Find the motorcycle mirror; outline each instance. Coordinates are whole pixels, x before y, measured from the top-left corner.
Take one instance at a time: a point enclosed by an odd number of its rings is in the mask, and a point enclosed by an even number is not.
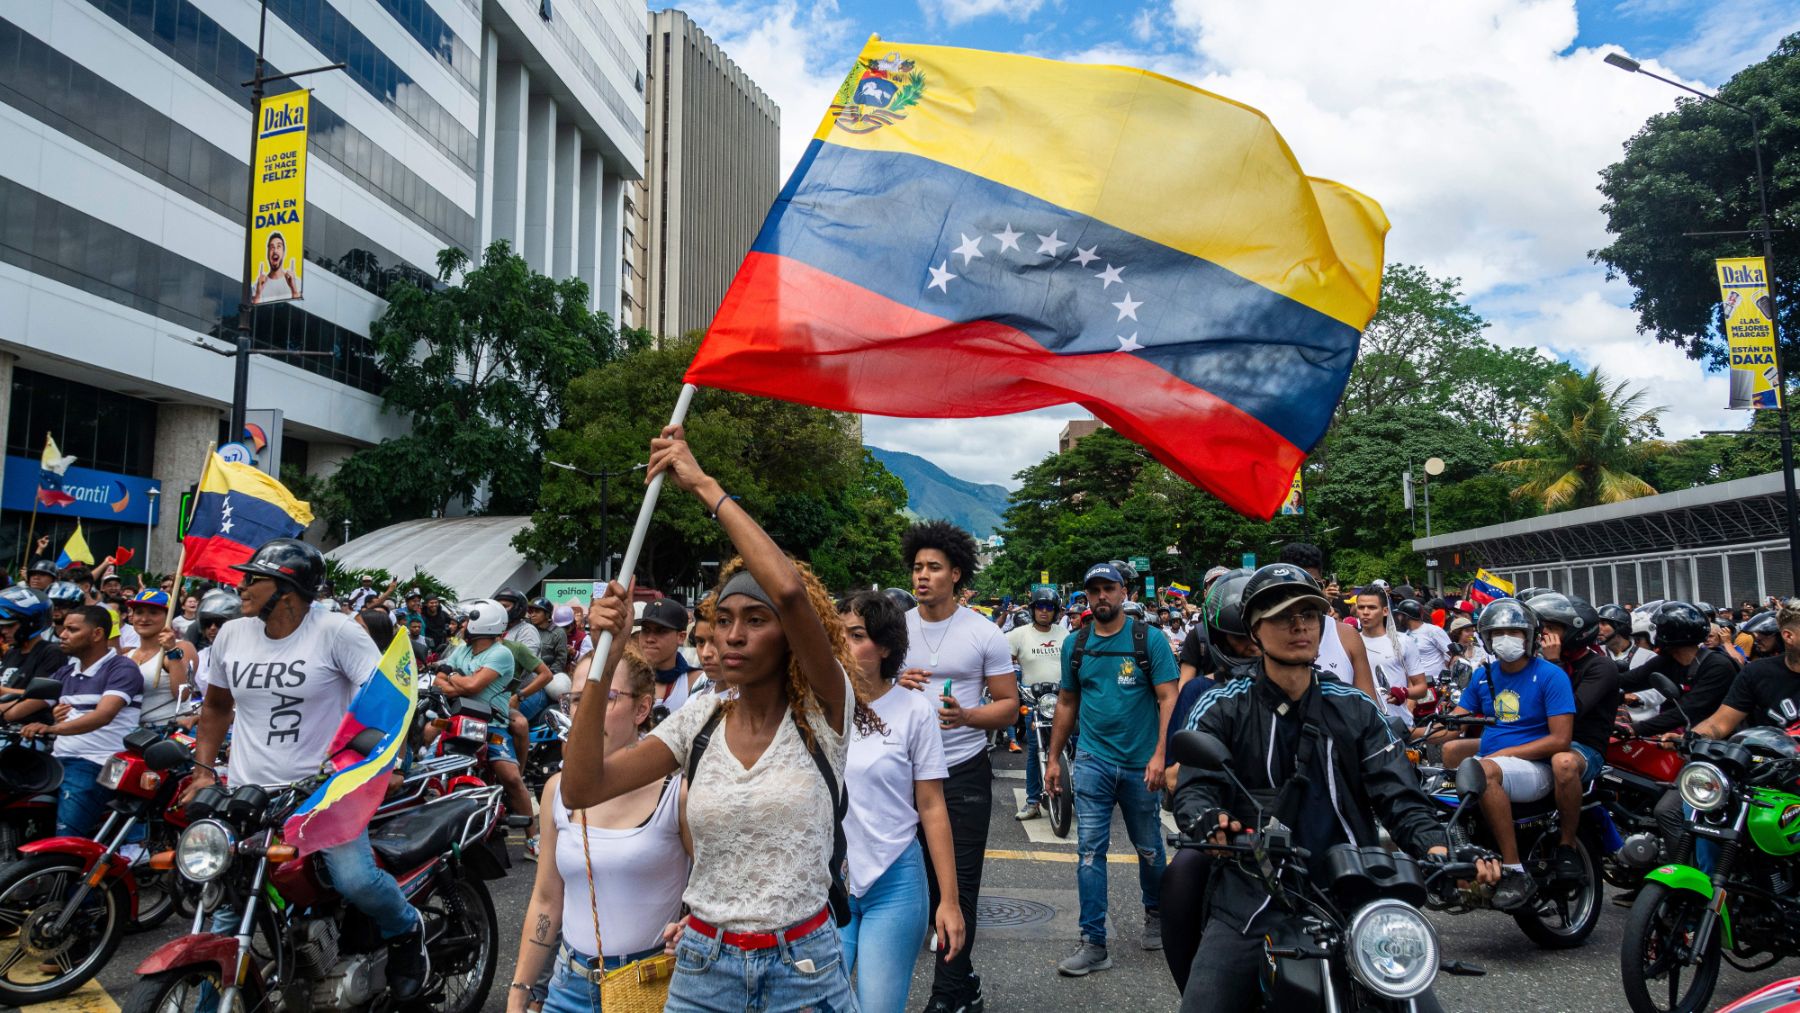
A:
[[[1183,765],[1211,771],[1225,770],[1230,764],[1231,754],[1221,741],[1211,734],[1194,730],[1185,729],[1174,734],[1170,741],[1169,752],[1172,759]]]
[[[1682,695],[1679,687],[1667,676],[1661,673],[1648,673],[1647,680],[1651,687],[1662,693],[1664,697],[1672,701],[1676,700]]]
[[[144,750],[143,756],[145,764],[151,770],[161,772],[183,765],[191,761],[192,757],[191,751],[182,743],[173,739],[164,739],[154,743]]]
[[[63,683],[57,679],[43,678],[34,678],[27,683],[23,694],[24,698],[29,700],[50,701],[58,700],[63,692]]]
[[[1485,790],[1486,784],[1485,770],[1480,761],[1474,757],[1465,758],[1456,770],[1456,789],[1459,795],[1466,797],[1479,796]]]

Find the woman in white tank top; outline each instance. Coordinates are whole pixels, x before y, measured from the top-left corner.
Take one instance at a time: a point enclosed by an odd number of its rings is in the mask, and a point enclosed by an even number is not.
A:
[[[178,687],[187,686],[189,657],[187,647],[167,625],[170,596],[159,590],[142,590],[125,604],[127,621],[138,635],[139,645],[125,653],[139,667],[145,684],[140,710],[140,723],[149,726],[164,725],[175,718]],[[168,651],[181,647],[181,657],[168,657]]]
[[[681,898],[689,877],[691,846],[683,818],[685,790],[679,773],[592,807],[585,811],[587,846],[584,854],[582,817],[562,804],[559,773],[547,781],[540,806],[544,815],[542,851],[506,1007],[509,1013],[523,1013],[539,998],[545,1013],[590,1013],[600,1009],[600,990],[589,976],[664,951],[664,933],[681,915]],[[652,721],[655,676],[647,660],[630,647],[614,673],[610,700],[590,699],[588,705],[605,707],[605,752],[610,753],[638,739]],[[577,663],[573,685],[564,699],[572,713],[588,689],[587,673],[594,656],[590,654]],[[596,942],[596,909],[600,939]]]

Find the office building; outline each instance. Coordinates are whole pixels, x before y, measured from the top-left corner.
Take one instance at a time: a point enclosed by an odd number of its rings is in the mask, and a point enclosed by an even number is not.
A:
[[[631,239],[643,253],[626,319],[658,336],[674,336],[707,327],[780,187],[779,168],[780,111],[771,99],[682,11],[664,9],[650,14],[647,61],[645,172],[633,202],[637,219]]]
[[[1069,420],[1058,434],[1058,453],[1065,453],[1082,440],[1103,428],[1105,424],[1098,420],[1089,418]]]
[[[260,5],[252,0],[33,0],[0,6],[0,344],[0,438],[8,455],[0,487],[0,562],[19,559],[30,525],[61,542],[79,517],[96,552],[128,546],[153,570],[175,567],[175,507],[196,480],[208,445],[241,437],[224,431],[233,389],[233,358],[216,353],[234,341],[242,271],[250,125],[248,80],[253,74]],[[272,75],[341,62],[346,68],[303,79],[312,90],[303,300],[256,308],[253,347],[324,354],[251,358],[248,408],[282,411],[281,462],[322,476],[352,451],[400,432],[404,418],[380,412],[384,378],[367,337],[396,278],[431,283],[438,251],[454,245],[476,257],[490,240],[508,239],[538,271],[588,282],[594,307],[618,317],[631,273],[625,198],[644,161],[645,10],[628,0],[269,0],[265,55]],[[68,483],[78,502],[31,513],[45,433],[78,458]]]

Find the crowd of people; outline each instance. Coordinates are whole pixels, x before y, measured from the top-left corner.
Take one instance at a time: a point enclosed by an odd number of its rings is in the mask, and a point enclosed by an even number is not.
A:
[[[630,965],[661,968],[671,1010],[909,1008],[915,954],[933,953],[927,1011],[977,1013],[986,1007],[975,932],[994,796],[994,750],[1027,752],[1023,821],[1043,818],[1049,796],[1073,795],[1080,940],[1056,970],[1079,977],[1111,968],[1107,862],[1116,810],[1137,857],[1142,948],[1162,951],[1190,1009],[1247,1007],[1263,936],[1279,920],[1258,883],[1213,866],[1204,849],[1165,849],[1163,810],[1192,838],[1220,842],[1243,830],[1251,805],[1277,813],[1317,855],[1334,843],[1374,844],[1378,821],[1404,851],[1443,862],[1451,849],[1398,745],[1440,744],[1447,764],[1475,755],[1494,786],[1479,802],[1499,847],[1478,873],[1503,911],[1529,902],[1533,888],[1511,836],[1511,806],[1549,797],[1568,814],[1554,862],[1575,876],[1573,812],[1616,730],[1658,736],[1688,722],[1703,736],[1800,719],[1800,602],[1716,609],[1703,603],[1602,604],[1536,587],[1494,601],[1384,582],[1340,588],[1314,545],[1294,542],[1261,569],[1213,567],[1198,588],[1150,595],[1126,562],[1096,559],[1068,600],[1048,585],[990,607],[970,607],[978,545],[968,533],[940,520],[912,524],[901,545],[912,586],[833,595],[803,563],[796,562],[696,460],[678,426],[653,441],[649,468],[707,508],[737,553],[696,606],[616,581],[580,608],[507,588],[460,602],[368,579],[336,596],[316,548],[285,538],[259,548],[236,586],[126,587],[117,573],[33,561],[20,584],[0,591],[0,683],[14,696],[35,677],[61,680],[62,699],[0,701],[27,738],[51,737],[64,773],[57,832],[93,835],[107,803],[95,775],[130,730],[201,701],[183,720],[196,734],[194,792],[217,778],[272,787],[316,772],[338,719],[396,634],[404,634],[438,694],[481,699],[497,717],[488,762],[512,812],[528,819],[524,857],[539,860],[505,1002],[510,1012],[595,1010],[606,976]],[[418,915],[372,858],[366,834],[323,853],[334,883],[390,940],[389,988],[405,1001],[429,967]],[[519,773],[531,721],[555,705],[571,716],[563,767],[532,800]],[[1180,729],[1207,731],[1226,745],[1254,800],[1212,771],[1182,770],[1169,756]],[[1058,687],[1043,771],[1020,709],[1021,686]],[[1495,719],[1479,737],[1459,737],[1421,719],[1440,711]],[[1651,686],[1654,672],[1683,687],[1679,708]],[[1657,815],[1678,833],[1678,799]],[[229,770],[213,771],[229,729]]]

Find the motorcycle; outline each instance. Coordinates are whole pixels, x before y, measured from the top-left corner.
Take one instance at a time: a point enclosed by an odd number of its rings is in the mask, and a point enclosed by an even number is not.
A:
[[[323,780],[316,777],[275,792],[254,785],[205,787],[188,805],[191,822],[174,851],[155,857],[204,889],[190,935],[166,943],[136,968],[140,979],[122,1007],[131,1013],[177,1009],[371,1011],[393,1008],[386,991],[387,948],[374,927],[330,887],[320,856],[298,857],[296,848],[281,841],[278,832],[288,816]],[[378,863],[390,872],[424,920],[432,972],[421,994],[406,1009],[476,1013],[485,1004],[496,968],[499,942],[495,909],[485,882],[505,875],[502,790],[486,786],[460,790],[376,823],[369,837]],[[207,931],[206,918],[224,904],[231,912],[232,931]]]
[[[40,746],[25,745],[19,733],[23,725],[41,720],[41,716],[34,715],[20,722],[0,727],[0,780],[0,864],[14,862],[19,858],[21,845],[49,835],[55,830],[58,793],[63,777],[63,765],[51,753],[47,744]],[[55,702],[62,696],[62,683],[57,679],[40,678],[29,681],[19,699]]]
[[[1434,894],[1453,889],[1456,880],[1476,878],[1475,860],[1488,855],[1479,849],[1464,846],[1451,862],[1421,863],[1406,854],[1376,846],[1335,845],[1326,853],[1327,883],[1318,883],[1309,869],[1310,853],[1292,843],[1290,830],[1258,809],[1255,833],[1238,834],[1226,845],[1184,836],[1180,846],[1220,853],[1263,882],[1272,901],[1298,920],[1264,937],[1265,959],[1257,965],[1267,1010],[1385,1013],[1425,1013],[1442,1010],[1430,990],[1440,969],[1454,975],[1484,975],[1480,967],[1460,962],[1440,963],[1440,947],[1435,929],[1418,908]],[[1168,749],[1171,761],[1226,774],[1244,796],[1253,798],[1230,771],[1231,752],[1214,735],[1185,729],[1173,735]],[[1458,784],[1479,795],[1482,770],[1477,764],[1467,786],[1460,771]]]
[[[0,869],[0,924],[15,926],[11,953],[0,959],[0,1004],[22,1007],[57,999],[79,989],[109,961],[127,931],[151,929],[169,917],[177,905],[172,873],[141,865],[123,850],[134,829],[147,828],[146,847],[167,847],[184,820],[169,807],[194,767],[188,740],[146,727],[128,734],[123,749],[104,764],[96,783],[115,792],[107,818],[95,838],[51,837],[23,845],[21,860]]]
[[[1510,913],[1524,934],[1543,949],[1564,949],[1582,945],[1597,926],[1604,896],[1599,856],[1606,853],[1603,827],[1611,827],[1592,786],[1581,801],[1582,814],[1575,847],[1583,870],[1580,880],[1571,882],[1556,877],[1550,861],[1560,841],[1560,819],[1553,794],[1531,802],[1511,804],[1515,838],[1525,872],[1535,881],[1536,891],[1526,906]],[[1447,819],[1453,849],[1472,843],[1490,849],[1496,847],[1490,831],[1480,822],[1477,798],[1486,788],[1484,772],[1475,791],[1463,791],[1463,785],[1477,783],[1467,770],[1483,771],[1478,760],[1472,757],[1463,761],[1455,773],[1455,790],[1451,790],[1442,771],[1422,771],[1422,785]],[[1432,900],[1430,907],[1456,915],[1491,908],[1491,890],[1472,886]],[[1439,714],[1432,716],[1420,726],[1471,727],[1492,725],[1491,716]]]
[[[1026,733],[1033,736],[1040,778],[1045,787],[1045,797],[1042,801],[1053,833],[1059,838],[1067,838],[1073,824],[1073,774],[1075,759],[1075,743],[1073,733],[1065,745],[1061,759],[1064,775],[1060,791],[1051,792],[1047,775],[1051,736],[1058,700],[1058,683],[1045,681],[1020,687],[1021,707],[1026,715]]]
[[[1689,736],[1683,747],[1689,758],[1674,782],[1691,814],[1671,862],[1650,871],[1628,917],[1621,952],[1621,981],[1631,1009],[1637,1013],[1687,1013],[1707,1008],[1718,981],[1721,957],[1743,972],[1761,971],[1800,951],[1800,801],[1794,782],[1800,774],[1800,755],[1774,755],[1754,741],[1758,729],[1739,733],[1727,742]],[[1666,992],[1666,1005],[1651,992]]]
[[[444,785],[448,793],[465,788],[485,786],[493,783],[488,762],[490,742],[502,741],[509,732],[505,724],[495,720],[496,715],[489,705],[475,697],[447,697],[423,680],[418,694],[413,733],[408,744],[422,743],[431,732],[437,733],[431,743],[431,754],[435,758],[464,757],[471,764],[465,772],[448,777]]]
[[[1654,815],[1654,807],[1671,788],[1684,762],[1681,755],[1651,737],[1630,736],[1622,731],[1614,735],[1608,746],[1598,786],[1601,800],[1622,839],[1618,847],[1602,857],[1602,873],[1607,882],[1622,889],[1635,889],[1642,884],[1644,874],[1665,859],[1662,837]]]

